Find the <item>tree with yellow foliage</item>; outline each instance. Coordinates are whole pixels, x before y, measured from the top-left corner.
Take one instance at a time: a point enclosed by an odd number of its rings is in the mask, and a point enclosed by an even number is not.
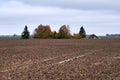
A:
[[[49,25],[42,25],[42,24],[38,26],[39,27],[35,29],[34,34],[34,38],[41,38],[45,39],[46,38],[50,38],[51,34],[51,30]]]
[[[64,25],[60,27],[58,35],[60,36],[58,37],[62,39],[63,38],[71,38],[70,29],[69,31],[69,26]]]

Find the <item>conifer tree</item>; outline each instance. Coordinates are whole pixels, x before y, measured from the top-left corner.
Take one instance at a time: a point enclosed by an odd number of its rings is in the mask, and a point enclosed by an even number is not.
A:
[[[80,29],[79,35],[80,34],[82,38],[85,38],[86,37],[86,33],[84,27],[83,29],[83,25]]]
[[[30,33],[29,33],[27,25],[25,25],[24,31],[22,33],[21,38],[24,39],[29,39],[30,35]]]

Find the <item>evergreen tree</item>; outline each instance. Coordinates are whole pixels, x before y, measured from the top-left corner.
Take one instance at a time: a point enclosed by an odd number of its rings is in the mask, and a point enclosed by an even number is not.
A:
[[[86,33],[84,27],[83,29],[83,25],[80,29],[79,35],[80,34],[82,38],[85,38],[86,37]]]
[[[30,33],[29,33],[27,25],[26,25],[23,32],[22,33],[21,38],[24,39],[29,39],[30,35]]]

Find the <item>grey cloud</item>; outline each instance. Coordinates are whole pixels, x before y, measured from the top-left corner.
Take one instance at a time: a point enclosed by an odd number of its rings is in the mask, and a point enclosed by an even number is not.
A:
[[[77,29],[78,31],[81,25],[82,25],[86,27],[88,33],[91,33],[95,31],[97,32],[94,32],[99,34],[99,29],[101,29],[102,32],[100,34],[104,34],[102,33],[107,31],[102,31],[105,29],[103,28],[107,26],[107,28],[105,30],[110,28],[111,26],[111,31],[109,32],[112,32],[112,27],[119,27],[120,25],[119,20],[120,22],[120,4],[119,6],[120,0],[0,0],[0,29],[2,25],[6,26],[7,28],[15,26],[17,27],[14,29],[18,29],[19,26],[20,27],[25,25],[27,24],[32,25],[34,25],[29,27],[31,31],[32,32],[37,25],[42,24],[48,24],[52,25],[52,28],[58,30],[59,26],[63,24],[70,24],[71,28],[72,32],[78,32]],[[2,4],[5,6],[1,7],[1,5]],[[119,29],[116,30],[119,32]],[[95,30],[93,30],[93,26]],[[18,31],[19,33],[22,31]],[[0,30],[2,31],[4,31],[5,30]],[[15,30],[11,31],[14,32],[14,31]],[[115,31],[114,29],[113,33]],[[12,1],[14,2],[11,2]],[[58,27],[55,27],[56,26]],[[75,27],[77,28],[74,28]]]
[[[97,9],[102,10],[108,10],[106,9],[111,10],[111,9],[114,10],[120,10],[119,6],[120,8],[119,2],[120,4],[120,0],[17,0],[15,1],[20,1],[26,3],[30,5],[39,6],[51,6],[55,7],[68,8],[81,9],[85,10],[83,9],[88,10],[99,10]]]

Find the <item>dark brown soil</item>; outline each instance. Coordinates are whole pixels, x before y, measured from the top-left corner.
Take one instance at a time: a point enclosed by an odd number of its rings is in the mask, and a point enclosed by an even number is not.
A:
[[[120,39],[71,39],[66,39],[62,40],[54,39],[31,39],[27,40],[17,39],[0,39],[0,80],[120,80]]]

